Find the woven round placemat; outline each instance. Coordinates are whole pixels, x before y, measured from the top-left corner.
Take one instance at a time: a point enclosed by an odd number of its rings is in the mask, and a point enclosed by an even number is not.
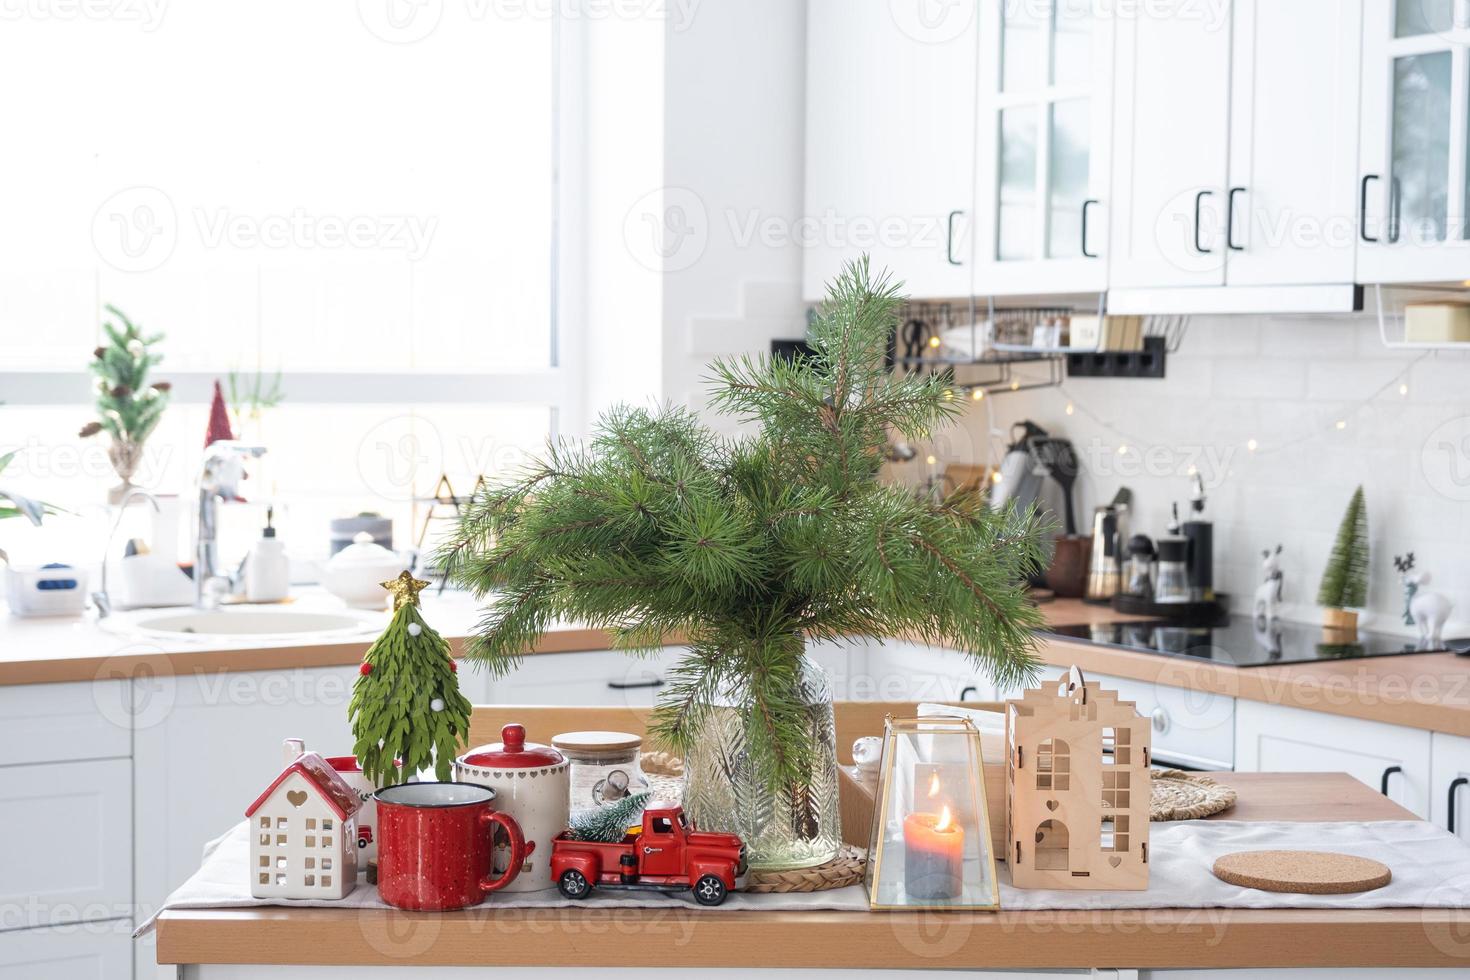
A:
[[[1197,819],[1226,810],[1236,803],[1236,791],[1217,783],[1207,775],[1176,770],[1154,770],[1152,774],[1152,790],[1150,816],[1151,821],[1163,821]]]
[[[835,859],[815,867],[782,871],[751,871],[744,891],[754,893],[781,893],[812,892],[840,888],[862,881],[866,860],[866,850],[844,843]]]
[[[815,867],[782,871],[751,871],[744,891],[755,893],[788,893],[821,891],[844,887],[862,881],[866,860],[866,849],[844,844],[835,859]],[[657,797],[677,800],[682,797],[684,772],[683,760],[671,753],[656,751],[642,754],[641,767],[650,784],[650,789]]]

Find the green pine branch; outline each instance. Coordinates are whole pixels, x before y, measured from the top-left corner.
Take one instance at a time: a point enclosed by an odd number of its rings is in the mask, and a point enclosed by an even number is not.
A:
[[[566,618],[611,631],[617,646],[634,654],[656,649],[673,633],[685,636],[691,650],[674,671],[653,719],[652,733],[674,751],[687,752],[717,702],[736,694],[757,718],[748,735],[752,760],[773,788],[799,781],[812,755],[799,681],[803,641],[904,635],[955,645],[1000,683],[1031,680],[1037,670],[1033,634],[1040,616],[1024,597],[1022,582],[1044,562],[1044,529],[1033,512],[995,512],[965,496],[935,502],[878,482],[883,449],[894,432],[923,440],[962,410],[947,376],[900,376],[885,370],[884,356],[901,300],[897,286],[859,261],[838,276],[809,333],[814,355],[794,360],[747,356],[717,360],[711,367],[712,405],[757,427],[756,434],[736,441],[720,439],[686,409],[617,408],[604,415],[586,447],[556,443],[518,479],[477,493],[438,558],[453,580],[492,600],[466,655],[498,675],[512,670],[553,622]]]

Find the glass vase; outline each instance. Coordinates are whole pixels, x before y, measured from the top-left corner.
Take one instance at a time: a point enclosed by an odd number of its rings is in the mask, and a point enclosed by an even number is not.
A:
[[[806,735],[813,749],[806,776],[785,785],[769,786],[758,774],[747,749],[751,727],[762,723],[745,687],[738,685],[721,692],[685,759],[685,808],[697,828],[737,833],[745,844],[752,869],[774,871],[818,866],[835,858],[841,845],[836,737],[832,687],[825,669],[803,653],[797,678],[797,699],[804,708]]]

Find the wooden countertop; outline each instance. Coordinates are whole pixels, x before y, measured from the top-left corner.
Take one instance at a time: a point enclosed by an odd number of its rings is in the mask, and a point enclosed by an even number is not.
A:
[[[1058,667],[1076,664],[1086,670],[1176,687],[1470,737],[1470,659],[1442,653],[1242,669],[1183,658],[1126,651],[1047,637],[1039,648],[1043,660]],[[359,662],[373,637],[320,643],[260,644],[241,640],[229,645],[149,640],[105,632],[89,620],[15,620],[0,620],[0,686],[8,685],[241,671],[278,670],[351,665]],[[452,594],[427,598],[424,613],[449,640],[457,657],[479,617],[468,596]],[[605,631],[568,625],[551,629],[531,653],[560,653],[605,650],[611,645]],[[1041,606],[1049,624],[1109,623],[1139,619],[1075,600],[1058,600]]]
[[[664,909],[500,909],[493,898],[478,909],[444,914],[285,908],[166,912],[158,921],[158,960],[168,964],[217,963],[422,966],[481,965],[724,967],[967,969],[1397,967],[1470,967],[1470,935],[1464,910],[1288,910],[1190,909],[967,913],[710,912],[688,907]],[[1230,820],[1414,820],[1410,813],[1344,774],[1217,774],[1240,793]]]

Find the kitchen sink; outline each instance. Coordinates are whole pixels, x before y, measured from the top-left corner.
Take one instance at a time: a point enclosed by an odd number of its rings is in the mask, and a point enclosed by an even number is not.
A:
[[[314,641],[332,638],[371,634],[383,627],[383,617],[366,613],[301,611],[253,608],[206,610],[187,609],[155,610],[111,616],[101,622],[110,631],[171,638],[186,636],[202,639],[218,639],[242,637],[277,640],[308,637]]]

